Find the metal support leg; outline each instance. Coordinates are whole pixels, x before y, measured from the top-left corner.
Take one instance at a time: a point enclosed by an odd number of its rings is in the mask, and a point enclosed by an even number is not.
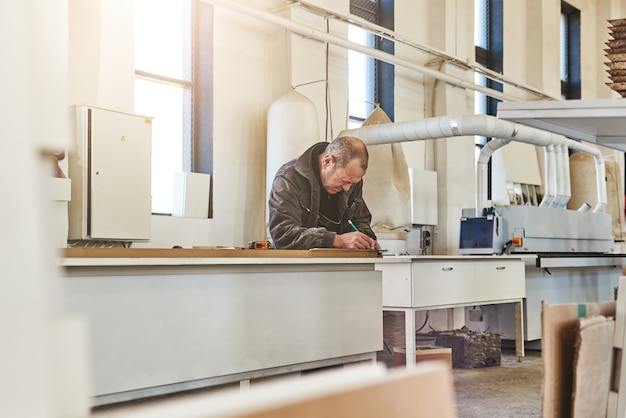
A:
[[[521,358],[525,356],[524,345],[524,321],[523,304],[523,300],[519,300],[521,301],[515,303],[515,317],[516,345],[516,355],[521,362]]]
[[[250,390],[250,379],[245,379],[247,380],[241,380],[240,383],[240,391],[242,392],[246,392]]]
[[[416,351],[415,336],[416,331],[415,324],[415,310],[411,309],[404,309],[405,315],[405,329],[406,351],[405,353],[406,357],[406,368],[407,370],[415,368],[415,349]]]

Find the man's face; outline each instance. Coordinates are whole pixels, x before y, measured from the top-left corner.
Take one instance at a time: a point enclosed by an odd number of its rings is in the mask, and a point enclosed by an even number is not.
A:
[[[343,190],[348,191],[353,184],[360,182],[366,172],[361,167],[361,165],[358,159],[351,160],[345,168],[338,168],[332,156],[326,155],[322,160],[322,166],[320,169],[320,176],[322,185],[329,194],[336,194]]]

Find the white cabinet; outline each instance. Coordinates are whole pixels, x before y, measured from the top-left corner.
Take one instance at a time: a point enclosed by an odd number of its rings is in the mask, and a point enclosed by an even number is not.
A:
[[[376,269],[382,271],[383,285],[383,311],[404,311],[405,329],[406,359],[407,368],[414,366],[415,357],[411,354],[415,351],[415,312],[421,310],[439,309],[464,306],[515,303],[515,330],[516,352],[519,357],[524,357],[523,316],[523,300],[526,296],[525,263],[522,257],[509,256],[400,256],[398,257],[385,257],[376,264]]]
[[[488,304],[503,300],[520,299],[525,297],[525,278],[524,263],[520,258],[466,257],[421,257],[417,256],[406,262],[382,262],[377,264],[377,268],[383,272],[383,305],[390,307],[415,307],[424,308],[433,307],[460,306],[466,304]]]
[[[443,262],[412,263],[412,294],[413,306],[447,305],[459,302],[466,302],[473,299],[475,292],[475,281],[473,265],[461,262],[449,261]]]
[[[490,262],[478,261],[474,263],[476,283],[475,285],[476,293],[476,298],[484,301],[510,299],[523,298],[526,296],[525,282],[525,266],[523,261],[519,260],[515,261],[492,261]]]
[[[70,177],[72,181],[72,197],[69,207],[69,239],[80,240],[90,239],[101,240],[138,241],[150,239],[151,221],[151,134],[152,118],[144,116],[88,106],[77,106],[77,143],[70,152],[69,161]]]

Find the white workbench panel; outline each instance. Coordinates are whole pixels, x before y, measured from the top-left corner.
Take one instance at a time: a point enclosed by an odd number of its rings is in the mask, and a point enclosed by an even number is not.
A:
[[[382,278],[371,260],[327,259],[292,259],[282,264],[280,259],[267,260],[255,259],[204,260],[200,265],[195,259],[186,265],[170,265],[170,260],[148,259],[119,260],[95,259],[72,259],[62,261],[66,271],[65,294],[68,309],[87,318],[90,326],[95,398],[170,386],[187,389],[187,384],[204,380],[210,383],[233,381],[233,376],[249,373],[264,375],[263,370],[288,372],[295,365],[366,354],[371,355],[382,348]],[[133,399],[134,395],[115,399]]]

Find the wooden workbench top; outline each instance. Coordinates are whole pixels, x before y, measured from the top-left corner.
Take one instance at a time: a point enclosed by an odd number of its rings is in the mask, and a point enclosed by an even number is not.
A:
[[[308,250],[258,250],[238,248],[139,248],[125,248],[118,247],[114,248],[65,248],[60,251],[63,258],[377,258],[381,256],[377,250],[360,250],[324,248]]]

